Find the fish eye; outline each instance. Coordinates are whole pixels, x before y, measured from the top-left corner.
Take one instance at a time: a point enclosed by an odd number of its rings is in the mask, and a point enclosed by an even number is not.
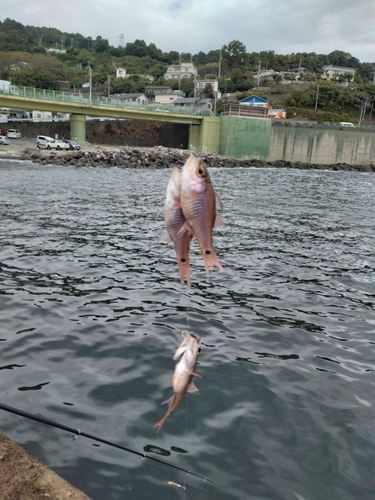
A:
[[[200,177],[206,177],[206,173],[204,168],[200,167],[198,167],[196,171],[197,175]]]

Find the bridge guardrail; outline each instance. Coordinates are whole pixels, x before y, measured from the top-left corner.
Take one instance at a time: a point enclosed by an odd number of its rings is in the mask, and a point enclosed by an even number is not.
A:
[[[152,112],[163,114],[167,113],[171,114],[190,115],[195,117],[212,116],[213,114],[211,110],[199,109],[192,110],[188,108],[178,107],[164,108],[163,105],[155,106],[155,104],[144,104],[132,102],[122,102],[116,99],[99,96],[95,96],[89,97],[77,94],[60,91],[40,89],[27,87],[11,87],[9,88],[0,88],[0,94],[7,95],[12,95],[18,97],[44,100],[50,100],[63,103],[80,104],[86,106],[90,106],[107,107],[119,109],[128,109]]]

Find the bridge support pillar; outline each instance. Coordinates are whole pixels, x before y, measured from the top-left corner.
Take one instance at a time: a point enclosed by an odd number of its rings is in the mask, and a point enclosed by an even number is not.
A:
[[[193,151],[194,152],[198,151],[199,144],[200,126],[200,125],[191,124],[189,128],[189,137],[188,141],[189,141],[188,147],[189,151]]]
[[[79,142],[85,142],[86,140],[86,115],[72,114],[70,116],[70,138]]]
[[[220,117],[204,117],[200,125],[190,125],[189,134],[189,150],[204,153],[218,153],[220,144],[220,135],[221,121]]]

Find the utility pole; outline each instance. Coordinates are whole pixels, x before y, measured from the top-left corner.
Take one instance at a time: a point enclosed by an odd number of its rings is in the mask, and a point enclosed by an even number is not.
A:
[[[315,105],[315,111],[317,111],[318,100],[319,92],[319,83],[317,86],[316,100]]]
[[[90,61],[88,61],[89,77],[89,104],[91,107],[92,99],[92,72],[90,64]]]
[[[181,76],[182,68],[181,64],[182,66],[181,59],[181,52],[179,55],[179,92],[181,89]]]
[[[257,85],[259,88],[260,76],[261,66],[261,62],[260,60],[258,64],[258,68],[257,83],[258,81]]]
[[[110,98],[110,75],[108,75],[108,98]]]
[[[218,77],[219,80],[221,77],[221,66],[222,52],[220,48],[219,62]]]

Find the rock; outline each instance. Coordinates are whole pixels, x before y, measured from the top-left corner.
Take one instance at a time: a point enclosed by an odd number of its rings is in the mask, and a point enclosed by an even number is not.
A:
[[[23,158],[38,163],[51,163],[55,165],[68,165],[80,167],[87,165],[98,167],[111,167],[141,169],[167,169],[175,166],[180,167],[184,164],[190,153],[188,150],[167,148],[162,146],[157,146],[150,148],[124,146],[116,150],[110,150],[93,146],[91,151],[74,151],[63,154],[56,154],[56,152],[49,152],[49,157],[43,152],[37,152],[30,150],[24,150]],[[258,159],[239,159],[231,157],[222,156],[214,153],[199,154],[209,167],[222,168],[234,168],[238,167],[249,168],[289,168],[305,170],[309,169],[375,172],[375,162],[368,165],[349,165],[344,163],[331,165],[315,165],[306,163],[281,160],[270,162]]]

